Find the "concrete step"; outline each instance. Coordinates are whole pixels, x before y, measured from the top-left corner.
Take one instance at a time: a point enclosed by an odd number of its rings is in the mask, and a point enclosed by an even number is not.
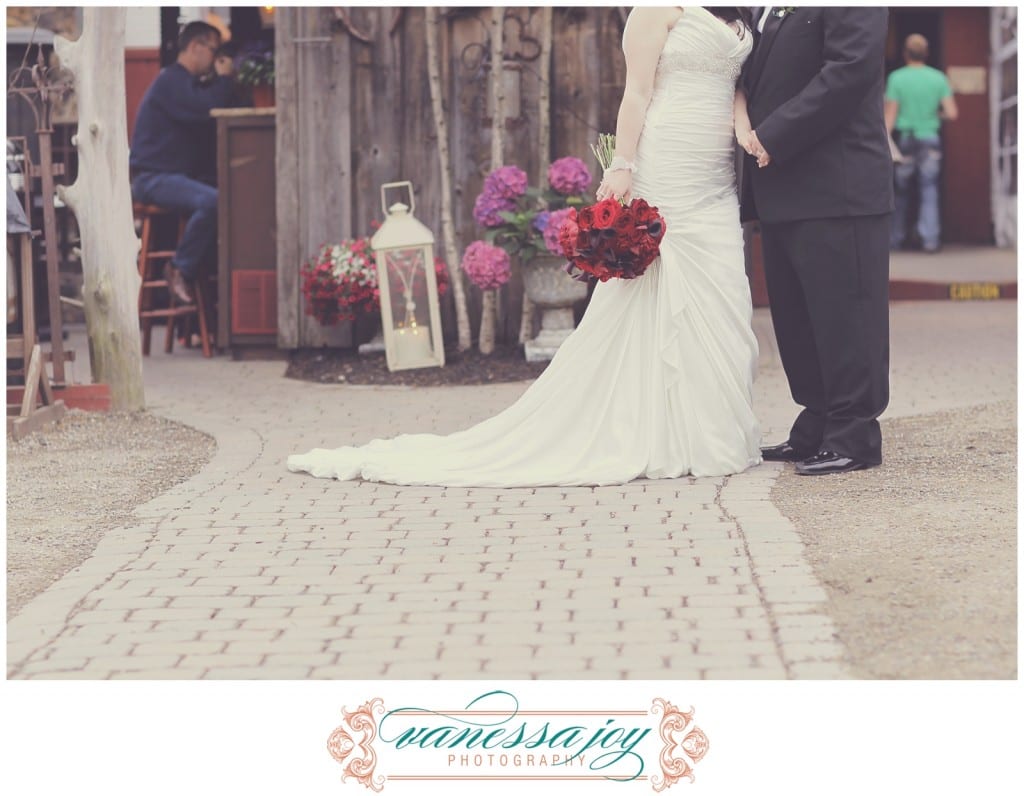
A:
[[[892,253],[890,259],[890,300],[988,300],[1017,298],[1017,250],[959,245],[951,245],[934,254],[913,251]]]

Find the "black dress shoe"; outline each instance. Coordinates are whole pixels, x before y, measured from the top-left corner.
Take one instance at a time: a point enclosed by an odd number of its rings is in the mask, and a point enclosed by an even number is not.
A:
[[[870,467],[877,466],[831,451],[822,451],[801,462],[797,463],[795,469],[798,475],[822,475],[847,472],[866,469]]]
[[[799,452],[791,446],[788,441],[778,445],[761,448],[761,453],[764,461],[773,461],[800,462],[807,458],[807,455]]]

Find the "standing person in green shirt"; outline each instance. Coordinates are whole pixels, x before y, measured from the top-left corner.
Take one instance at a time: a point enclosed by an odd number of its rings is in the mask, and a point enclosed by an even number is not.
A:
[[[891,73],[888,77],[885,96],[885,123],[903,158],[895,164],[895,206],[890,243],[891,249],[900,249],[907,237],[906,223],[910,188],[916,176],[919,185],[920,205],[917,228],[924,250],[932,254],[940,249],[941,239],[938,192],[942,155],[939,131],[943,120],[953,121],[959,115],[949,82],[942,72],[927,65],[928,40],[918,34],[911,34],[904,43],[904,58],[907,65]]]

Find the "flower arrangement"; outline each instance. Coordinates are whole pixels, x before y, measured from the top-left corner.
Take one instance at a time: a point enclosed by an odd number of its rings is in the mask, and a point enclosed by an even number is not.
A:
[[[315,256],[302,265],[300,272],[303,294],[306,300],[306,312],[323,325],[334,326],[341,320],[354,320],[357,312],[372,312],[379,304],[379,291],[376,265],[367,238],[356,238],[323,245]]]
[[[484,241],[526,262],[543,253],[564,256],[558,238],[558,230],[570,208],[584,206],[588,200],[586,194],[592,181],[592,175],[583,161],[574,157],[563,157],[550,164],[547,175],[548,187],[543,189],[529,187],[526,173],[517,166],[507,166],[494,170],[486,179],[482,190],[474,203],[474,218],[481,227],[485,228]]]
[[[275,67],[274,54],[271,50],[253,49],[240,55],[236,65],[237,80],[240,84],[253,87],[260,86],[273,86],[275,82]]]
[[[467,247],[462,260],[462,269],[473,284],[483,290],[495,289],[505,284],[509,279],[511,271],[510,256],[506,251],[498,247],[483,241],[475,241]]]
[[[300,270],[302,281],[302,291],[306,301],[306,313],[323,325],[332,326],[343,320],[353,321],[358,314],[371,314],[380,310],[380,293],[376,260],[368,238],[356,238],[323,245],[315,256],[303,264]],[[434,264],[439,297],[445,295],[449,288],[448,268],[442,259],[436,257]]]

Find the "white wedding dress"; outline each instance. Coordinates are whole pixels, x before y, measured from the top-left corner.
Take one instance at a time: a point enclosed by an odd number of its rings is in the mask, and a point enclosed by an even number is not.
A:
[[[749,31],[741,38],[730,26],[700,7],[688,7],[669,34],[657,68],[655,88],[638,146],[633,192],[659,208],[668,225],[659,257],[640,278],[598,283],[582,321],[544,371],[512,406],[471,428],[445,436],[417,433],[376,440],[359,447],[320,449],[288,457],[287,468],[323,478],[362,479],[396,484],[500,487],[621,484],[637,478],[655,479],[734,474],[760,462],[760,429],[752,409],[752,387],[757,357],[735,182],[733,104],[735,83],[753,42]]]

